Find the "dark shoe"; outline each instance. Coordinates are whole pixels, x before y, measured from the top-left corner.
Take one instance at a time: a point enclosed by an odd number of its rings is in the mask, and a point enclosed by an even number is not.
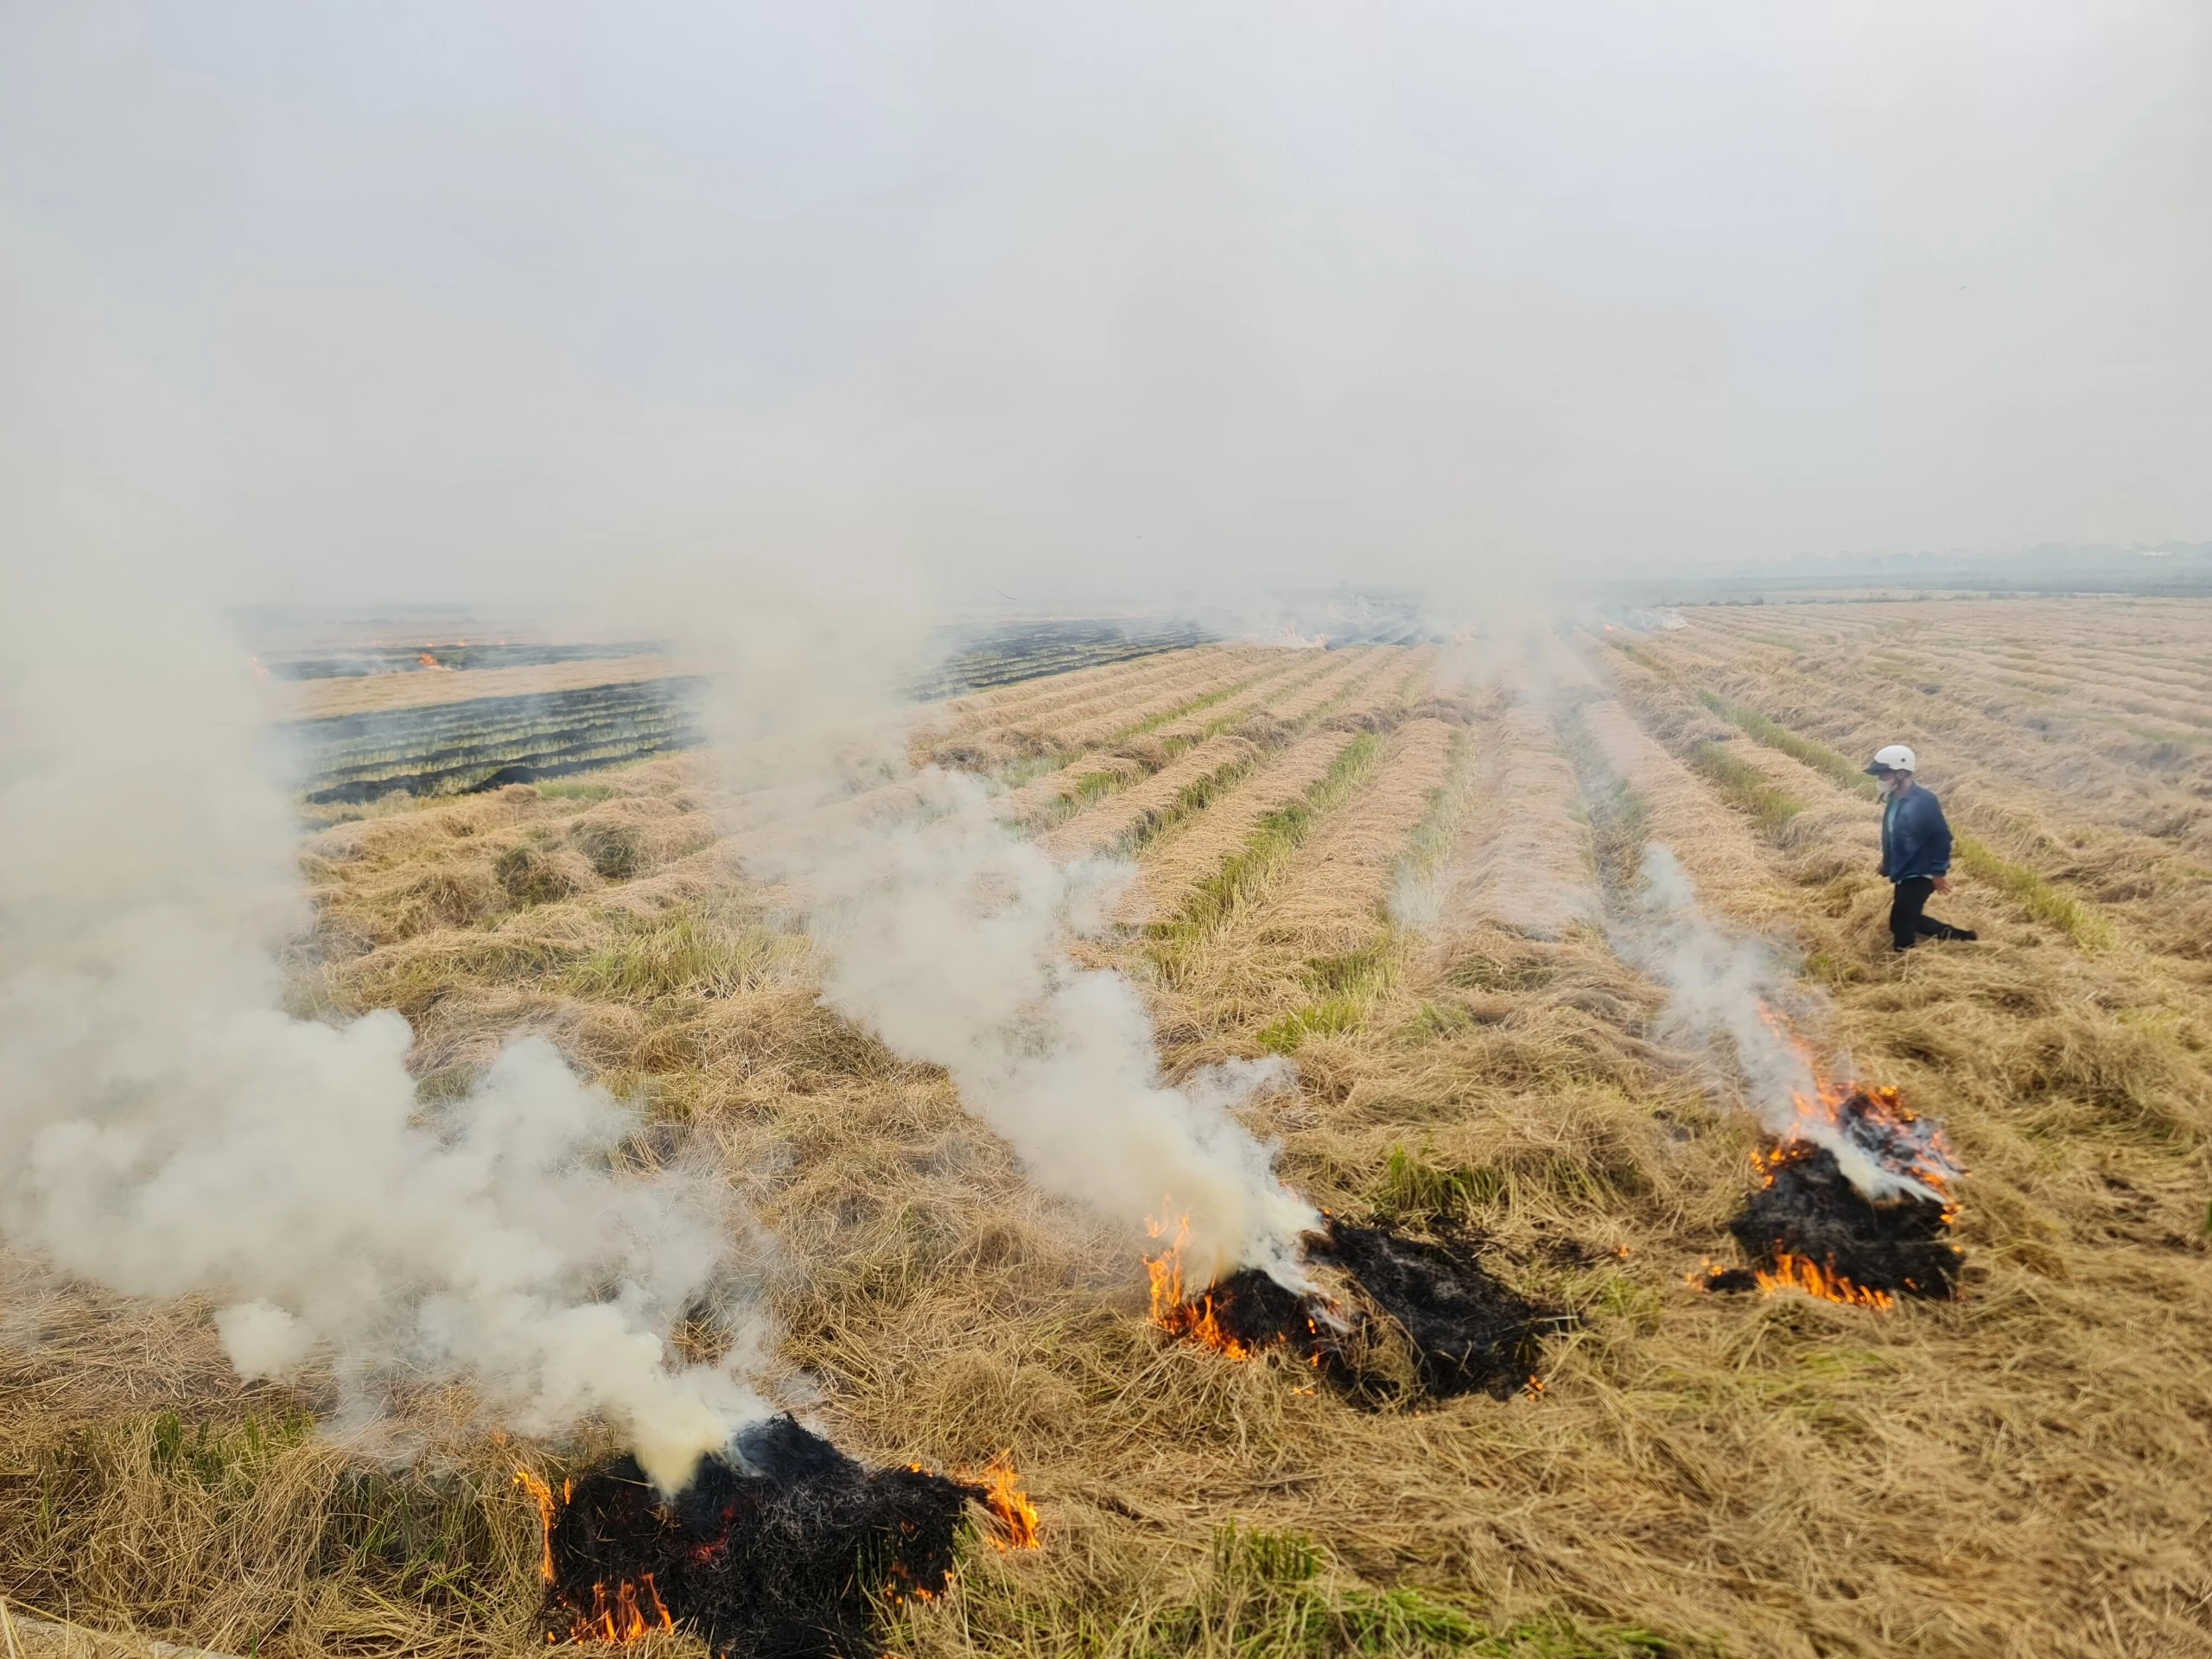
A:
[[[1953,936],[1955,940],[1965,942],[1976,942],[1979,935],[1973,930],[1960,929],[1955,931]]]

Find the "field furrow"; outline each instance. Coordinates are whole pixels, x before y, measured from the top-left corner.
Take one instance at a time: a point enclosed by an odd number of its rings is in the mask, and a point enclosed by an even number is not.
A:
[[[1048,829],[1087,809],[1091,804],[1147,776],[1143,763],[1127,755],[1085,755],[1004,793],[998,800],[1000,815],[1010,823],[1032,830]]]
[[[1294,726],[1352,695],[1387,671],[1394,654],[1383,651],[1363,649],[1329,653],[1340,659],[1327,671],[1296,687],[1265,709],[1265,713],[1279,721]]]
[[[1086,713],[1084,718],[1041,723],[1032,729],[1055,748],[1081,750],[1135,738],[1158,726],[1215,705],[1264,677],[1271,677],[1282,665],[1238,663],[1230,667],[1181,682],[1147,698]]]
[[[1763,718],[1721,703],[1717,709],[1692,698],[1672,683],[1624,664],[1623,693],[1643,721],[1697,771],[1724,800],[1747,811],[1773,831],[1791,824],[1814,798],[1824,798],[1840,785],[1860,802],[1856,816],[1864,823],[1878,823],[1878,806],[1871,786],[1851,760]],[[2060,936],[2092,949],[2112,944],[2112,924],[2067,880],[2055,881],[2044,872],[2054,868],[2062,878],[2079,875],[2078,859],[2026,823],[1999,820],[1993,844],[1955,822],[1954,868],[1979,885],[1980,900],[2056,928]],[[2135,864],[2139,872],[2157,867],[2155,859],[2171,860],[2164,849],[2152,849],[2154,862]],[[1804,779],[1819,778],[1821,788],[1808,796]],[[2107,835],[2107,855],[2119,851]]]
[[[1198,647],[1077,671],[925,711],[912,750],[977,777],[921,770],[866,789],[783,749],[668,758],[436,802],[388,802],[301,845],[315,928],[285,959],[290,1005],[337,1027],[378,1007],[405,1016],[421,1124],[445,1127],[515,1034],[536,1036],[639,1118],[620,1160],[677,1160],[728,1192],[775,1269],[686,1314],[671,1341],[689,1357],[758,1342],[760,1380],[869,1464],[975,1470],[1008,1452],[1041,1516],[1041,1551],[966,1550],[944,1597],[886,1610],[883,1649],[922,1658],[1381,1656],[2211,1656],[2203,1551],[2212,1444],[2212,1263],[2204,1214],[2212,1112],[2212,763],[2177,733],[2205,712],[2207,604],[2089,600],[1686,607],[1681,628],[1487,634],[1457,649]],[[98,1624],[286,1659],[372,1649],[463,1659],[538,1642],[537,1518],[516,1466],[557,1482],[611,1440],[485,1433],[480,1401],[402,1390],[391,1426],[433,1454],[410,1465],[329,1433],[353,1403],[324,1369],[241,1384],[207,1309],[92,1294],[31,1260],[0,1255],[0,1595]],[[973,1039],[976,1065],[925,1063],[913,1033],[976,1001],[1003,1016],[1007,973],[1090,1013],[1141,998],[1163,1077],[1199,1091],[1272,1077],[1232,1106],[1287,1188],[1332,1217],[1465,1243],[1499,1283],[1572,1318],[1510,1351],[1502,1396],[1349,1401],[1288,1355],[1230,1357],[1149,1324],[1141,1229],[1090,1209],[979,1103],[1005,1053],[1128,1079],[1133,1158],[1155,1128],[1142,1026],[1100,1058],[1022,1014]],[[1960,1296],[1878,1308],[1705,1286],[1763,1176],[1743,1017],[1755,995],[1836,1078],[1897,1086],[1959,1154]],[[1941,914],[1981,936],[1892,952],[1866,755],[1911,741],[1961,837]],[[889,965],[808,914],[836,885],[841,926],[880,896],[897,880],[886,957],[920,950],[925,1019],[848,1019],[838,976]],[[1052,933],[1051,859],[1133,858],[1119,929]],[[852,852],[865,879],[809,887],[823,853]],[[1012,944],[944,946],[980,918]],[[985,789],[1014,848],[964,810]],[[1376,1363],[1413,1370],[1390,1330]]]
[[[1043,710],[1153,683],[1160,678],[1185,671],[1191,664],[1220,652],[1221,646],[1197,646],[1125,662],[1023,682],[1001,690],[957,699],[943,707],[953,731],[987,728]]]
[[[1985,806],[1993,817],[2040,821],[2063,838],[2093,837],[2108,824],[2164,840],[2203,861],[2212,854],[2212,745],[2192,747],[2072,734],[2040,717],[2005,719],[1948,697],[1935,682],[1908,683],[1865,674],[1847,659],[1810,658],[1789,670],[1701,660],[1684,665],[1674,644],[1679,635],[1662,641],[1646,639],[1626,647],[1656,666],[1694,677],[1701,685],[1847,753],[1872,753],[1883,743],[1907,741],[1922,754],[1924,773],[1948,798],[1955,790],[1962,807]]]
[[[1251,671],[1236,657],[1224,652],[1209,651],[1185,655],[1169,669],[1134,686],[1116,685],[1071,701],[1020,711],[966,734],[982,742],[1025,741],[1065,747],[1081,746],[1058,742],[1058,734],[1070,727],[1135,707],[1157,706],[1163,698],[1171,701],[1188,687],[1210,685]]]
[[[1588,828],[1579,813],[1578,790],[1572,766],[1560,751],[1551,721],[1531,700],[1514,702],[1497,721],[1477,812],[1462,838],[1464,849],[1439,878],[1439,926],[1451,933],[1490,926],[1537,938],[1555,939],[1571,925],[1595,920],[1599,907],[1592,877]]]
[[[1176,916],[1196,892],[1245,845],[1267,815],[1294,802],[1325,777],[1332,763],[1354,739],[1352,731],[1321,730],[1295,742],[1261,766],[1194,821],[1154,843],[1142,860],[1140,875],[1123,899],[1117,918],[1127,924],[1162,923]]]
[[[1455,728],[1439,720],[1411,720],[1391,736],[1386,754],[1363,784],[1355,800],[1300,851],[1275,891],[1245,925],[1263,943],[1295,947],[1307,956],[1351,953],[1371,943],[1382,918],[1394,869],[1405,853],[1408,839],[1429,808],[1432,794],[1445,783]]]
[[[1067,859],[1103,851],[1126,850],[1204,806],[1215,792],[1225,788],[1257,762],[1262,752],[1244,738],[1226,734],[1213,737],[1183,753],[1160,771],[1115,793],[1065,822],[1046,836],[1044,845],[1056,858]]]
[[[1168,752],[1212,735],[1301,691],[1339,666],[1341,653],[1293,653],[1280,671],[1247,687],[1221,702],[1159,725],[1147,735]],[[1313,660],[1300,661],[1299,656],[1307,656]]]
[[[1116,675],[1064,693],[1056,691],[1049,680],[1019,688],[1026,695],[969,712],[949,725],[925,721],[918,728],[913,746],[918,757],[928,754],[947,763],[971,766],[1001,764],[1007,756],[1039,747],[1030,730],[1043,722],[1083,717],[1083,711],[1109,708],[1217,670],[1230,655],[1220,647],[1201,647],[1141,659],[1138,664],[1120,666]]]
[[[1637,798],[1640,832],[1669,846],[1692,877],[1707,906],[1745,926],[1760,930],[1780,923],[1793,907],[1793,899],[1750,822],[1725,805],[1712,788],[1646,733],[1618,701],[1607,697],[1586,702],[1576,713],[1583,738],[1605,771],[1621,780]]]

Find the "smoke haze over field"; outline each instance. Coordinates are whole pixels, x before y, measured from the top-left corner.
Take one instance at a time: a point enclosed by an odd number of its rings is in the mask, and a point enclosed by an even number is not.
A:
[[[2212,12],[2190,0],[1694,4],[1114,7],[432,4],[313,9],[245,0],[190,8],[32,0],[0,17],[0,566],[5,634],[6,1228],[75,1271],[146,1294],[213,1293],[241,1366],[278,1371],[313,1344],[476,1376],[523,1421],[677,1422],[668,1459],[752,1405],[732,1375],[664,1371],[657,1332],[711,1275],[725,1220],[701,1183],[590,1173],[626,1120],[541,1046],[519,1043],[452,1121],[416,1120],[396,1015],[334,1028],[283,1016],[268,948],[297,914],[282,798],[253,772],[234,658],[181,620],[193,605],[441,601],[573,607],[639,637],[687,636],[727,672],[721,735],[760,823],[888,781],[909,809],[752,856],[813,893],[832,1001],[908,1056],[944,1065],[1044,1184],[1125,1220],[1184,1204],[1215,1260],[1277,1260],[1308,1217],[1226,1108],[1249,1077],[1164,1086],[1139,998],[1118,978],[1078,972],[1066,946],[1104,889],[1003,833],[975,782],[906,775],[887,690],[923,620],[988,592],[1014,606],[1170,598],[1263,618],[1262,588],[1408,582],[1492,624],[1543,582],[1710,557],[2202,536],[2212,523]],[[547,1231],[586,1185],[605,1226]],[[620,1340],[577,1347],[563,1333],[612,1319]]]
[[[466,1099],[423,1110],[407,1067],[410,1027],[389,1010],[339,1026],[285,1014],[276,950],[305,918],[288,801],[265,772],[252,690],[219,630],[184,608],[145,607],[118,581],[0,584],[0,1243],[40,1252],[60,1271],[137,1295],[210,1297],[226,1351],[245,1376],[286,1376],[310,1360],[331,1365],[353,1416],[375,1413],[392,1384],[459,1378],[503,1421],[544,1433],[602,1415],[626,1432],[648,1471],[671,1489],[736,1426],[765,1410],[739,1374],[760,1338],[759,1315],[721,1291],[737,1236],[724,1182],[703,1169],[622,1177],[608,1163],[635,1116],[577,1077],[544,1039],[512,1039]],[[712,1307],[736,1336],[728,1365],[668,1370],[663,1337],[676,1320]],[[115,658],[77,645],[96,632]]]
[[[831,612],[817,592],[764,578],[722,602],[720,626],[694,634],[692,652],[722,666],[714,711],[719,766],[737,792],[725,813],[748,874],[786,886],[824,950],[823,999],[906,1058],[944,1067],[966,1107],[1005,1138],[1040,1188],[1083,1204],[1135,1236],[1144,1223],[1185,1231],[1189,1262],[1200,1281],[1249,1264],[1302,1286],[1299,1240],[1321,1217],[1275,1178],[1270,1151],[1230,1114],[1249,1095],[1289,1080],[1290,1068],[1275,1060],[1211,1067],[1176,1086],[1164,1080],[1149,1012],[1139,990],[1119,973],[1079,968],[1070,939],[1102,931],[1130,866],[1093,858],[1063,866],[998,817],[993,786],[967,772],[909,766],[899,665],[919,644],[898,615],[855,596]]]
[[[1479,590],[1517,570],[1581,574],[1709,556],[2203,537],[2212,524],[2212,11],[2193,0],[1822,3],[1123,7],[455,4],[307,8],[243,0],[188,9],[43,0],[0,22],[0,232],[7,244],[9,558],[67,526],[224,601],[588,596],[633,560],[728,550],[924,571],[950,596],[997,588],[1018,599],[1357,575]]]

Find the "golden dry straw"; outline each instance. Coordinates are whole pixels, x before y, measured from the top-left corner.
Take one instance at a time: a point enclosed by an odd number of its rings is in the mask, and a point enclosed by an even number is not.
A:
[[[1889,955],[1867,803],[1696,700],[1703,684],[1835,747],[1886,707],[1842,664],[1820,703],[1758,629],[1814,626],[1745,613],[1630,643],[1698,683],[1651,687],[1560,666],[1558,738],[1525,701],[1501,716],[1493,776],[1544,809],[1599,823],[1592,858],[1616,875],[1637,832],[1672,842],[1716,912],[1793,942],[1832,1010],[1808,1037],[1943,1122],[1963,1159],[1964,1299],[1878,1313],[1802,1298],[1718,1299],[1690,1287],[1752,1179],[1742,1103],[1655,1036],[1663,998],[1584,926],[1532,939],[1473,906],[1363,988],[1360,1018],[1297,1042],[1298,1086],[1248,1109],[1295,1186],[1338,1213],[1421,1227],[1440,1214],[1478,1228],[1501,1277],[1581,1316],[1539,1357],[1540,1396],[1363,1414],[1286,1368],[1172,1344],[1149,1326],[1135,1244],[1039,1196],[937,1071],[906,1064],[816,1000],[812,950],[714,841],[704,783],[682,761],[398,810],[316,836],[303,851],[319,921],[292,961],[294,1005],[337,1016],[395,1005],[416,1023],[412,1063],[427,1099],[466,1087],[513,1029],[544,1032],[582,1069],[641,1103],[656,1126],[626,1156],[711,1155],[773,1240],[766,1373],[858,1456],[974,1469],[1009,1451],[1042,1513],[1042,1551],[969,1554],[949,1599],[895,1613],[889,1645],[912,1656],[1393,1653],[2042,1656],[2208,1653],[2205,1486],[2212,1465],[2212,1265],[2204,1216],[2212,1090],[2202,963],[2152,937],[2170,892],[2095,899],[2120,924],[2110,949],[2078,950],[1996,888],[1960,893],[1991,926],[1980,946]],[[534,1644],[536,1519],[512,1471],[557,1473],[604,1445],[497,1443],[466,1397],[417,1394],[372,1440],[340,1435],[332,1379],[241,1386],[199,1305],[147,1306],[50,1282],[16,1259],[0,1291],[0,1593],[81,1624],[243,1654],[493,1655]],[[1260,938],[1269,900],[1308,890],[1364,804],[1351,791],[1274,859],[1253,904],[1162,977],[1145,934],[1086,950],[1146,984],[1169,1071],[1267,1052],[1262,1034],[1312,1000],[1325,930]],[[1248,849],[1265,806],[1305,797],[1357,741],[1380,763],[1423,724],[1402,700],[1410,653],[1377,651],[1277,698],[1269,715],[1326,720],[1141,850],[1184,895]],[[2148,760],[2140,789],[2057,794],[1994,749],[1956,760],[2021,827],[2008,858],[2090,833],[2089,855],[2167,839],[2117,822],[2171,785]],[[1494,839],[1530,835],[1478,795],[1442,868],[1483,871]],[[1560,782],[1594,754],[1618,760],[1634,793],[1575,800]],[[1698,768],[1699,744],[1726,748],[1768,793]],[[679,1333],[685,1352],[712,1355],[728,1336],[704,1319]],[[1362,842],[1361,872],[1395,857],[1380,833]],[[2116,613],[2085,604],[2074,632]]]

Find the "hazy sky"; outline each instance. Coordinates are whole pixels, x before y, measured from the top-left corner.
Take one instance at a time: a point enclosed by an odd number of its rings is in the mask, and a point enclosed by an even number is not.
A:
[[[0,191],[10,562],[113,540],[230,599],[496,597],[663,554],[900,560],[1025,597],[1062,580],[1185,585],[1351,575],[1478,583],[1497,575],[1832,553],[2212,537],[2212,13],[2205,0],[1692,0],[1676,3],[674,4],[13,3],[0,13]]]

